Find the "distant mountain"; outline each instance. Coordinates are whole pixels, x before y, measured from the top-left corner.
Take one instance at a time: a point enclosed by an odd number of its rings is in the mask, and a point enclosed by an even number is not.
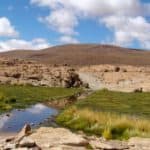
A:
[[[137,65],[141,65],[139,66],[146,65],[150,65],[150,51],[131,49],[129,49],[115,46],[107,45],[87,44],[76,44],[74,45],[67,45],[51,47],[46,49],[37,51],[31,50],[18,50],[0,53],[0,57],[15,58],[27,60],[33,60],[41,63],[56,64],[64,64],[81,66],[82,65],[86,65],[107,64],[116,64]]]

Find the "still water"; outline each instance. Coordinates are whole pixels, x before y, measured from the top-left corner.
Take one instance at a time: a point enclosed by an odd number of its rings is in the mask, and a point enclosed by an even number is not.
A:
[[[57,110],[46,106],[42,104],[37,104],[23,110],[15,110],[11,111],[9,115],[8,114],[4,114],[0,115],[0,134],[5,133],[15,133],[19,131],[26,123],[30,124],[34,126],[38,125],[48,118],[50,118],[52,116],[57,115],[58,111]]]

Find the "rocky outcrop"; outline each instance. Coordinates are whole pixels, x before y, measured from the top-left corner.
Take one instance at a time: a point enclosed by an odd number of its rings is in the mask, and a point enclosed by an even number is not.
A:
[[[88,141],[80,135],[75,134],[68,130],[69,129],[59,128],[50,128],[52,127],[48,128],[43,127],[39,129],[38,129],[36,133],[33,133],[30,137],[35,140],[38,145],[39,145],[44,149],[52,148],[65,145],[67,146],[86,147],[88,145]]]
[[[75,70],[75,69],[72,68],[67,66],[50,66],[42,64],[37,64],[33,62],[28,62],[16,60],[12,61],[5,61],[0,63],[0,84],[4,84],[21,85],[26,85],[26,84],[30,85],[39,86],[58,87],[64,87],[68,88],[73,87],[78,87],[82,86],[82,82],[79,77]]]
[[[83,82],[84,83],[88,83],[90,88],[94,90],[104,89],[105,88],[109,90],[119,91],[128,92],[146,92],[150,91],[150,67],[137,67],[133,66],[115,65],[97,65],[93,66],[83,67],[79,68],[78,73],[80,78]]]
[[[67,65],[54,65],[38,64],[34,62],[29,62],[16,59],[18,60],[0,60],[0,84],[24,85],[27,84],[37,86],[60,87],[68,87],[66,88],[75,87],[79,87],[83,86],[87,88],[91,88],[93,90],[97,90],[105,88],[109,90],[128,92],[146,92],[150,91],[150,67],[138,67],[134,66],[116,65],[97,65],[80,67],[76,67],[76,69],[72,68]]]
[[[26,150],[30,149],[34,149],[39,150],[42,149],[36,144],[34,140],[29,137],[29,136],[31,133],[31,129],[30,124],[29,126],[28,124],[24,126],[22,130],[18,133],[18,135],[4,139],[4,136],[2,141],[1,139],[0,142],[0,150],[15,150],[28,149]]]
[[[102,138],[101,138],[94,136],[89,136],[79,133],[81,134],[74,133],[67,129],[63,128],[42,127],[38,129],[31,134],[31,130],[29,130],[29,126],[27,124],[18,135],[12,138],[8,138],[5,140],[0,138],[0,150],[28,150],[88,150],[89,148],[95,150],[150,150],[150,139],[142,138],[132,138],[127,141],[110,140],[108,141]],[[18,142],[18,137],[21,137]]]

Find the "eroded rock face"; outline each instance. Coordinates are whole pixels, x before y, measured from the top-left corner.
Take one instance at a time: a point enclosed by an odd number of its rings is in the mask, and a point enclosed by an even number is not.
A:
[[[59,67],[45,65],[43,64],[37,64],[33,62],[28,62],[16,60],[12,61],[8,61],[0,62],[0,84],[10,84],[14,85],[15,84],[20,85],[31,84],[29,85],[39,86],[58,87],[64,87],[68,88],[73,87],[78,87],[82,86],[82,82],[74,69],[67,66],[57,66]]]
[[[81,80],[86,83],[89,83],[89,87],[93,89],[94,90],[102,89],[105,88],[109,90],[119,91],[128,92],[146,92],[150,91],[150,67],[141,67],[118,65],[119,66],[109,65],[97,65],[93,66],[88,66],[79,68],[78,73]]]
[[[17,60],[0,60],[0,84],[12,84],[23,85],[27,84],[37,86],[60,87],[68,87],[66,88],[75,87],[79,87],[83,86],[95,90],[106,88],[109,90],[121,91],[126,92],[146,92],[150,91],[150,68],[149,66],[141,67],[132,66],[118,65],[98,65],[79,67],[75,69],[72,68],[67,65],[63,65],[61,66],[55,65],[51,66],[42,64],[38,64],[34,62],[29,62]]]

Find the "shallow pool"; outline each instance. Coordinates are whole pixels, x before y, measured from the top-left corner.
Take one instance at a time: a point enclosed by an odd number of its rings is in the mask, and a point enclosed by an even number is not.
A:
[[[15,133],[19,131],[25,124],[31,124],[29,125],[34,126],[38,125],[43,122],[47,119],[53,116],[57,115],[58,111],[57,110],[46,106],[46,105],[41,104],[37,104],[35,105],[23,110],[14,110],[9,113],[10,114],[4,114],[0,115],[0,134],[5,133]]]

